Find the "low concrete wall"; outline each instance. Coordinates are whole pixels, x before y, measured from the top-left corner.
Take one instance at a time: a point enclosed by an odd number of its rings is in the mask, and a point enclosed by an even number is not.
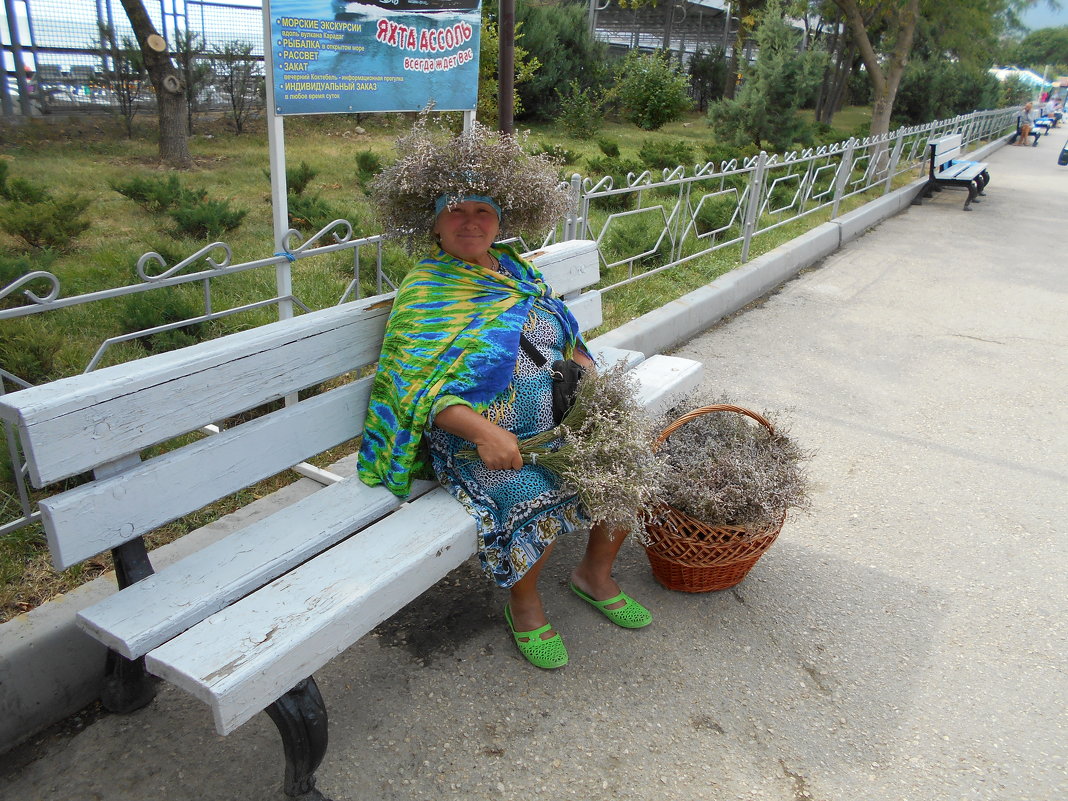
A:
[[[108,574],[0,626],[0,754],[87,705],[100,695],[105,649],[75,626],[76,612],[115,591],[114,577]],[[721,319],[762,296],[885,219],[907,208],[924,184],[922,178],[819,227],[718,278],[710,284],[593,340],[590,345],[626,348],[650,354],[666,352],[713,326]],[[305,479],[152,553],[153,563],[159,568],[315,490],[314,482]],[[984,158],[1006,143],[1004,138],[969,154],[975,160]],[[353,465],[333,467],[343,475]]]

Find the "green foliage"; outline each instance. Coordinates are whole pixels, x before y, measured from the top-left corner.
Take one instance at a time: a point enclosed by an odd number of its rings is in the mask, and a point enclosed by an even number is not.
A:
[[[1009,60],[1013,63],[1035,67],[1056,64],[1068,64],[1068,26],[1042,28],[1031,32],[1017,45],[1009,51]]]
[[[664,233],[664,221],[658,209],[614,221],[603,240],[602,248],[606,261],[611,262],[634,254],[645,253],[634,263],[644,265],[662,264],[667,261],[670,254],[670,240]]]
[[[33,385],[46,383],[68,374],[65,363],[66,348],[69,341],[67,333],[39,319],[35,319],[16,326],[13,321],[6,321],[0,329],[0,363],[8,372]]]
[[[203,199],[195,202],[184,202],[171,209],[168,213],[177,225],[179,233],[196,238],[217,238],[227,232],[235,229],[240,225],[248,210],[232,209],[228,200],[219,201]]]
[[[690,164],[694,159],[694,147],[683,140],[673,142],[649,139],[643,142],[639,152],[639,160],[648,168],[670,169],[681,165]]]
[[[1012,76],[1002,82],[999,88],[999,101],[998,105],[1002,107],[1021,105],[1031,99],[1034,90],[1026,83],[1018,77]]]
[[[619,143],[614,140],[607,138],[598,138],[596,144],[603,155],[609,158],[618,158],[620,155]]]
[[[572,85],[588,92],[591,109],[606,80],[606,45],[590,37],[585,5],[521,3],[516,8],[516,24],[522,31],[522,45],[531,58],[537,60],[540,66],[528,79],[516,86],[525,116],[543,119],[556,119],[560,117],[567,98],[574,98],[573,90],[561,95],[558,88]]]
[[[345,216],[317,193],[295,195],[291,193],[288,198],[288,217],[290,226],[299,230],[318,231],[334,220]]]
[[[594,158],[587,158],[587,164],[588,168],[587,175],[596,181],[604,176],[612,176],[614,187],[618,188],[627,185],[627,174],[637,175],[643,172],[645,168],[640,161],[618,157],[605,156]],[[625,210],[634,206],[637,200],[635,193],[624,193],[619,195],[610,196],[596,201],[598,208],[609,211]]]
[[[704,199],[695,215],[696,230],[700,234],[705,234],[723,229],[728,236],[732,236],[728,229],[739,229],[741,220],[741,216],[738,210],[738,196],[732,193]]]
[[[129,296],[125,300],[119,316],[119,323],[124,333],[130,334],[195,318],[203,313],[191,293],[180,287],[166,289],[146,292]],[[137,340],[149,353],[160,353],[191,345],[208,338],[208,326],[203,321],[146,336]]]
[[[193,190],[184,188],[176,175],[171,175],[166,178],[134,176],[124,181],[116,180],[109,181],[109,186],[115,191],[134,201],[150,212],[163,212],[175,206],[200,202],[206,198],[206,190],[200,189]]]
[[[691,86],[698,111],[705,112],[710,102],[721,97],[728,69],[728,63],[722,48],[714,48],[709,52],[698,49],[691,60],[689,69]]]
[[[770,0],[755,34],[758,50],[757,62],[745,71],[745,80],[735,99],[720,100],[710,106],[708,120],[719,141],[740,145],[748,142],[760,147],[766,140],[774,150],[784,151],[805,137],[806,123],[796,114],[803,101],[814,91],[820,80],[826,59],[826,53],[811,50],[799,52],[799,32],[785,21],[780,0]]]
[[[68,250],[77,237],[89,228],[90,224],[85,215],[90,203],[89,199],[73,193],[55,198],[45,189],[17,177],[6,184],[5,193],[12,200],[0,207],[0,229],[22,240],[33,248],[56,250]]]
[[[261,66],[254,54],[255,47],[247,41],[233,40],[214,47],[211,56],[211,67],[224,95],[228,96],[230,107],[230,116],[238,134],[242,133],[253,112],[260,103],[264,77],[261,72]]]
[[[298,166],[286,165],[286,182],[287,192],[292,195],[301,195],[307,187],[312,179],[318,174],[318,171],[308,165],[304,160]],[[264,169],[263,174],[270,181],[271,173],[269,169]]]
[[[894,126],[919,124],[977,110],[996,107],[1000,88],[997,79],[982,68],[945,60],[911,61],[905,69],[894,104]]]
[[[10,285],[23,276],[35,271],[48,271],[57,255],[47,249],[31,256],[24,254],[14,254],[0,253],[0,290]],[[18,291],[0,300],[0,308],[17,306],[30,301]],[[27,286],[22,289],[34,290],[34,286]]]
[[[480,37],[479,74],[477,117],[492,124],[498,119],[499,113],[498,105],[499,91],[498,65],[499,39],[498,25],[490,16],[490,4],[485,2],[482,6],[482,29]],[[520,42],[524,37],[521,24],[516,24],[514,40],[514,68],[513,117],[521,116],[524,108],[519,89],[532,79],[542,65],[538,58],[530,54]]]
[[[594,89],[581,87],[577,80],[572,80],[568,85],[565,93],[557,90],[559,109],[556,119],[565,132],[577,138],[588,138],[597,133],[604,121],[604,103],[603,94]]]
[[[559,144],[543,143],[538,143],[538,146],[532,151],[532,155],[536,156],[541,155],[545,156],[559,164],[568,165],[576,163],[580,157],[579,153],[570,150],[564,146]]]
[[[382,158],[371,149],[356,152],[356,162],[357,170],[356,175],[357,183],[363,192],[368,193],[371,182],[378,173],[382,170],[383,166]]]
[[[688,81],[678,64],[672,62],[669,53],[661,52],[646,55],[637,50],[630,50],[617,69],[616,82],[609,94],[622,108],[626,119],[644,130],[657,130],[667,123],[678,120],[692,106],[688,92]]]
[[[736,159],[740,166],[745,157],[759,154],[759,149],[751,144],[741,147],[734,145],[715,142],[705,144],[702,148],[702,152],[706,161],[714,162],[718,165]]]
[[[4,197],[12,201],[29,204],[38,204],[43,203],[51,199],[51,193],[45,188],[22,178],[16,177],[7,182],[4,189]]]

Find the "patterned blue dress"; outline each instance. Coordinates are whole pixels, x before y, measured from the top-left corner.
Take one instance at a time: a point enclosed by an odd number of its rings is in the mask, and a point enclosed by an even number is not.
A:
[[[484,571],[501,587],[507,588],[523,577],[559,534],[589,526],[589,521],[576,495],[562,487],[556,475],[538,465],[526,465],[520,470],[487,470],[481,460],[457,459],[457,451],[475,449],[470,442],[434,426],[432,419],[426,431],[433,468],[439,480],[475,518],[478,530],[480,560]],[[553,428],[551,397],[552,379],[547,369],[536,365],[520,347],[511,385],[493,401],[485,416],[521,439]],[[555,315],[536,302],[522,330],[549,363],[562,358],[563,328]]]

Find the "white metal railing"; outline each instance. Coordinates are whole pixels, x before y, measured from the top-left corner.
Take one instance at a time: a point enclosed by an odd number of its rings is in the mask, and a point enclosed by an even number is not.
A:
[[[645,172],[618,180],[610,176],[596,180],[575,175],[570,182],[575,208],[547,237],[546,242],[582,238],[597,240],[603,263],[602,293],[608,293],[730,247],[739,247],[739,263],[747,262],[754,239],[821,210],[836,218],[843,200],[869,191],[890,192],[895,178],[916,172],[926,160],[928,139],[947,133],[962,133],[965,146],[1003,134],[1015,124],[1016,108],[979,112],[898,130],[889,134],[783,154],[760,154],[746,159]],[[230,247],[215,241],[170,267],[159,253],[145,253],[136,264],[140,283],[63,298],[60,277],[42,270],[29,273],[0,289],[0,302],[21,295],[24,304],[0,309],[0,321],[13,321],[126,296],[199,283],[204,308],[196,316],[110,337],[102,341],[83,371],[95,370],[112,348],[126,342],[267,307],[292,304],[306,312],[313,305],[278,287],[292,287],[292,273],[304,263],[338,252],[349,253],[351,268],[337,304],[359,297],[363,268],[371,262],[375,294],[396,288],[384,269],[382,235],[353,239],[351,223],[337,219],[304,241],[292,230],[284,238],[285,250],[260,259],[233,265]],[[14,428],[5,422],[4,431],[14,481],[0,487],[0,536],[39,519],[29,495]],[[273,294],[217,311],[212,283],[226,277],[272,267],[276,274]],[[0,393],[28,386],[29,382],[0,363]]]

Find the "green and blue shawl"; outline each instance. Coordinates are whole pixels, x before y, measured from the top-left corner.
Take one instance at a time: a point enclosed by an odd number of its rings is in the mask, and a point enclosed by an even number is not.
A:
[[[431,472],[423,434],[438,399],[450,396],[482,413],[512,382],[521,329],[536,302],[560,317],[567,340],[564,353],[571,355],[577,345],[585,350],[575,320],[562,301],[554,297],[538,270],[507,245],[496,245],[493,252],[510,265],[518,279],[457,259],[442,251],[421,261],[404,279],[397,292],[386,329],[382,351],[370,396],[358,466],[360,480],[371,486],[383,484],[398,496],[408,496],[413,478],[430,478]]]

